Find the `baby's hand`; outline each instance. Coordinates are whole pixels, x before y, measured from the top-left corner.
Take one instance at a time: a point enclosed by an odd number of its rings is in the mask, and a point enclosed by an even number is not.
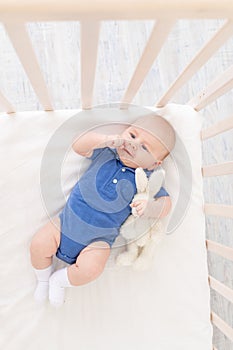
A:
[[[130,206],[132,209],[132,214],[135,216],[142,216],[147,206],[148,202],[148,200],[137,200],[133,202],[130,205]]]
[[[116,148],[122,146],[124,142],[124,138],[123,140],[120,135],[108,135],[105,142],[106,146],[112,148]]]

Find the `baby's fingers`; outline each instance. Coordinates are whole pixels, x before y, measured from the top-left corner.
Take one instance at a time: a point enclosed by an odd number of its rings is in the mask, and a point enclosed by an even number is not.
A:
[[[143,214],[144,210],[144,208],[140,208],[138,209],[137,207],[137,215],[140,216]]]
[[[105,143],[107,147],[118,147],[122,145],[123,141],[120,137],[120,135],[108,135],[106,138],[106,139]]]
[[[131,203],[130,206],[131,208],[136,207],[137,207],[142,203],[139,201],[135,201]]]
[[[119,147],[123,145],[124,141],[122,138],[118,137],[116,138],[115,138],[114,142],[114,146],[117,147]]]

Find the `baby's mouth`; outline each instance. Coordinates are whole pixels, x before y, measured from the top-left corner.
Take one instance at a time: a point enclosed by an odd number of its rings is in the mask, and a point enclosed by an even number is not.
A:
[[[124,147],[121,149],[128,154],[130,156],[132,156],[131,152],[126,148]]]

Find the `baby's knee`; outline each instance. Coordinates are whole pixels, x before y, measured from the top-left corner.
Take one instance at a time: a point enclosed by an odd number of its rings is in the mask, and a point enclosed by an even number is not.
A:
[[[103,271],[105,266],[106,265],[102,263],[98,263],[94,261],[92,262],[91,262],[87,265],[85,270],[85,274],[87,278],[93,280],[99,277]]]
[[[30,244],[30,250],[31,254],[37,254],[42,252],[43,251],[44,251],[46,245],[46,241],[40,236],[36,234],[32,239],[31,243]]]
[[[36,254],[48,256],[52,255],[56,252],[58,247],[55,239],[48,231],[47,233],[44,231],[38,231],[34,236],[32,239],[30,246],[30,250],[31,254],[35,255]]]
[[[106,262],[96,259],[92,258],[94,257],[89,256],[89,259],[85,259],[81,261],[80,262],[78,258],[75,265],[78,273],[77,276],[77,278],[80,272],[81,272],[86,281],[91,281],[97,279],[101,274],[103,271],[105,267]]]

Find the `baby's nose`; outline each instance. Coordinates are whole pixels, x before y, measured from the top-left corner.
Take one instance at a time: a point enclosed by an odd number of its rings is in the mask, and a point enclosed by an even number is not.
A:
[[[138,145],[137,144],[135,141],[129,141],[129,146],[134,150],[136,150]]]

